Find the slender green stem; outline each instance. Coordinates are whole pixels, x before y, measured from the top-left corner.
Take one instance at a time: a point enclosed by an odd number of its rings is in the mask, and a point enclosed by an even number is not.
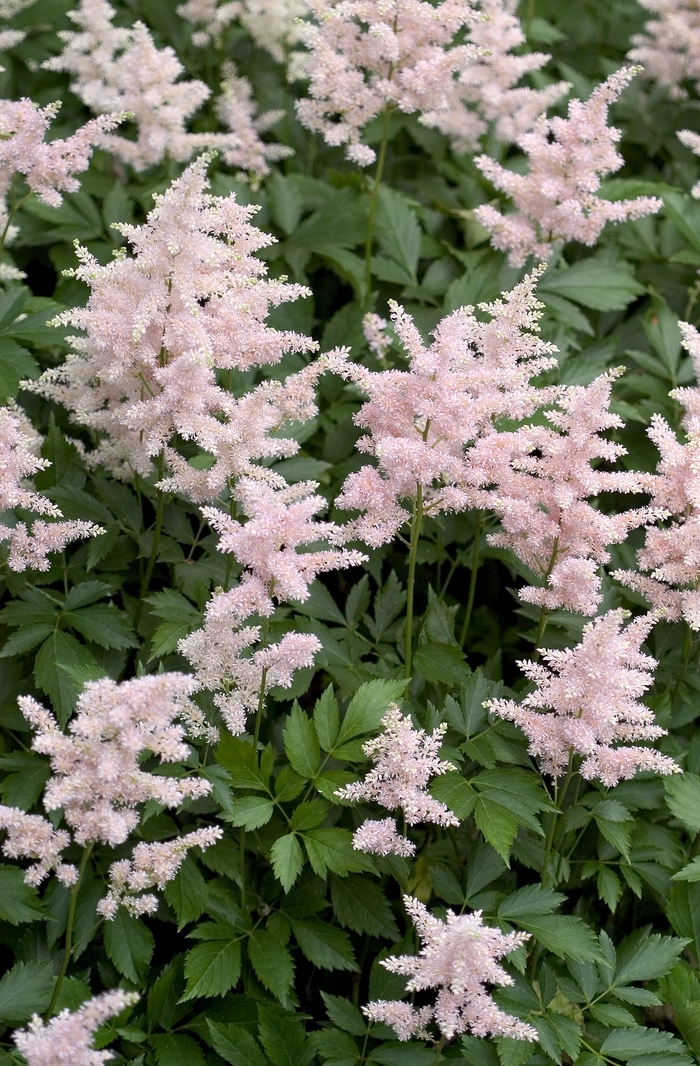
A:
[[[672,707],[675,706],[677,700],[680,693],[681,686],[685,676],[691,655],[693,642],[692,632],[689,625],[685,622],[685,630],[683,650],[682,665],[675,683],[672,699]]]
[[[267,669],[262,669],[261,680],[254,729],[253,747],[256,752],[258,744],[266,693]],[[245,837],[247,831],[242,827],[240,835],[241,881],[240,891],[242,908],[245,909],[246,901]],[[264,618],[261,637],[261,648],[267,647],[269,635],[269,618]]]
[[[391,107],[387,104],[384,109],[383,118],[382,138],[379,149],[373,184],[368,193],[369,197],[369,209],[367,223],[365,246],[366,295],[368,302],[371,290],[371,264],[374,228],[378,195],[385,165],[388,142],[389,126],[391,111]]]
[[[146,569],[141,583],[140,600],[144,597],[148,590],[159,551],[162,530],[165,494],[162,490],[156,488],[156,512],[153,542]],[[161,480],[163,473],[164,457],[162,451],[158,459],[158,475]]]
[[[84,850],[76,882],[70,890],[70,898],[65,937],[65,945],[61,968],[58,975],[51,1000],[45,1016],[46,1021],[52,1016],[59,998],[60,992],[68,967],[73,950],[73,935],[77,903],[80,888],[93,847],[91,842]]]
[[[476,514],[476,522],[472,555],[470,580],[465,614],[460,633],[459,644],[463,648],[466,639],[473,610],[475,596],[477,575],[480,563],[480,545],[483,517],[483,512],[479,509]]]
[[[405,638],[405,655],[404,676],[407,680],[411,677],[412,661],[413,617],[416,564],[417,560],[417,551],[420,535],[423,516],[423,493],[422,484],[418,483],[411,527],[407,592],[407,608]]]
[[[438,1066],[443,1048],[445,1043],[445,1037],[442,1035],[439,1041],[436,1046],[435,1056],[433,1062],[433,1066]]]
[[[540,615],[538,629],[535,639],[533,654],[533,659],[536,661],[539,657],[540,646],[543,639],[549,615],[549,610],[543,606],[540,611]],[[544,576],[543,587],[546,588],[557,559],[559,547],[559,539],[558,535],[555,539],[551,556],[546,572]]]
[[[554,800],[557,810],[550,813],[550,823],[547,835],[542,872],[542,887],[549,887],[550,878],[548,872],[548,867],[559,817],[562,812],[564,800],[573,776],[573,758],[571,753],[566,777],[560,793],[557,778],[554,783]]]

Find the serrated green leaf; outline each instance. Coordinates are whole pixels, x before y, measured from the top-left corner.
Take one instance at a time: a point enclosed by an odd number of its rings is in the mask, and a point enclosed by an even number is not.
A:
[[[206,1066],[206,1061],[199,1045],[194,1039],[184,1034],[174,1033],[172,1034],[154,1034],[150,1036],[150,1041],[154,1048],[157,1066]]]
[[[249,958],[258,979],[283,1004],[287,1002],[294,981],[294,965],[289,949],[271,934],[268,930],[253,929],[247,942]]]
[[[400,701],[405,691],[405,682],[400,680],[377,679],[365,683],[360,686],[350,702],[342,721],[336,743],[337,747],[355,737],[380,728],[382,719],[391,704]]]
[[[328,1016],[335,1025],[349,1033],[359,1036],[364,1036],[367,1029],[367,1023],[360,1012],[349,1000],[321,991],[322,996]]]
[[[290,919],[292,930],[299,946],[306,957],[317,967],[328,970],[357,970],[358,966],[347,934],[330,924],[311,919],[298,920]]]
[[[12,925],[16,925],[35,921],[46,917],[46,912],[38,896],[36,888],[25,883],[23,871],[16,867],[4,863],[0,868],[0,921],[5,921]]]
[[[314,725],[296,703],[285,723],[283,737],[286,754],[294,771],[306,779],[312,778],[318,770],[320,759],[320,748]]]
[[[567,958],[582,962],[595,961],[600,958],[600,951],[594,931],[578,917],[569,915],[550,915],[532,919],[516,919],[515,923],[535,937],[545,948],[561,958]]]
[[[140,985],[154,951],[155,943],[152,933],[142,920],[129,914],[124,908],[120,906],[114,919],[105,922],[103,928],[103,940],[107,955],[119,972],[135,984]]]
[[[224,996],[238,983],[241,969],[241,944],[239,939],[229,941],[215,940],[207,941],[197,945],[186,954],[184,968],[187,985],[184,993],[181,998],[181,1003],[198,997]]]
[[[40,1013],[48,1007],[56,980],[51,962],[32,961],[27,963],[19,962],[4,974],[0,981],[0,1018],[4,1024],[15,1024],[26,1021],[35,1013]]]
[[[178,918],[178,926],[180,930],[187,924],[199,918],[204,911],[207,903],[208,895],[207,884],[192,854],[187,854],[174,878],[167,883],[165,890],[165,897],[167,901],[173,908]]]
[[[479,796],[474,808],[474,819],[484,838],[509,866],[510,850],[517,832],[517,822],[515,817],[509,810],[487,797]]]
[[[257,1042],[244,1026],[234,1024],[224,1025],[207,1018],[207,1023],[212,1045],[217,1053],[228,1063],[232,1066],[268,1066],[268,1061]]]
[[[245,796],[236,799],[230,819],[231,823],[236,826],[242,826],[252,831],[268,823],[272,816],[274,805],[272,800],[261,796]]]
[[[66,669],[60,668],[66,666],[81,670],[97,671],[97,677],[104,673],[100,668],[91,653],[73,637],[56,629],[40,648],[35,660],[34,675],[37,686],[51,698],[60,725],[64,726],[73,711],[80,686],[75,682]]]
[[[278,838],[273,844],[270,853],[272,867],[275,875],[281,883],[285,891],[288,893],[302,869],[304,860],[301,845],[294,834],[288,834]]]
[[[529,885],[518,890],[506,898],[498,907],[498,916],[509,921],[550,914],[559,907],[566,898],[563,894],[544,888],[540,885]]]
[[[105,604],[98,604],[93,606],[67,612],[64,619],[85,638],[107,649],[127,649],[139,645],[127,615],[114,606]]]
[[[335,876],[331,877],[331,897],[335,916],[342,925],[355,931],[385,938],[394,942],[399,939],[399,931],[388,899],[379,886],[366,878],[355,875],[340,878]]]
[[[325,877],[328,870],[341,876],[354,872],[373,869],[373,864],[370,857],[354,849],[352,845],[352,835],[347,829],[335,828],[309,830],[302,835],[312,867],[319,876]]]
[[[0,770],[5,771],[0,787],[3,803],[27,811],[37,802],[51,773],[50,763],[44,758],[31,752],[14,752],[0,757]]]
[[[664,779],[664,783],[666,803],[674,816],[690,831],[694,834],[700,832],[700,776],[688,772],[671,775]]]
[[[282,1012],[272,1004],[262,1004],[258,1006],[259,1022],[259,1036],[268,1057],[275,1066],[303,1066],[308,1061],[310,1048],[300,1020]]]

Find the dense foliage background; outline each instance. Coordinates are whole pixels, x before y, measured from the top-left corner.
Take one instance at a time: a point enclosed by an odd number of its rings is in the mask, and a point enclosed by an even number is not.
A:
[[[646,645],[659,664],[647,702],[668,734],[659,745],[686,773],[670,782],[647,773],[611,789],[587,782],[557,822],[550,779],[541,776],[519,729],[489,714],[483,701],[527,689],[516,661],[531,655],[541,612],[516,596],[526,571],[511,552],[486,544],[497,519],[475,511],[424,520],[416,568],[413,681],[405,692],[402,662],[409,554],[400,540],[371,551],[368,563],[318,579],[307,602],[277,608],[270,631],[315,633],[324,647],[314,666],[299,672],[292,687],[268,692],[256,752],[250,736],[192,743],[190,760],[214,785],[211,797],[186,802],[174,813],[148,803],[132,840],[159,841],[212,822],[224,826],[222,841],[204,852],[191,852],[161,896],[156,915],[101,921],[95,910],[111,862],[132,850],[96,847],[80,883],[67,971],[54,1006],[74,1009],[91,994],[118,986],[141,992],[139,1003],[99,1033],[120,1061],[168,1066],[303,1064],[426,1066],[442,1056],[478,1066],[587,1062],[682,1066],[700,1055],[700,880],[673,880],[695,856],[700,838],[699,664],[697,639],[683,623],[658,622]],[[176,642],[199,627],[212,589],[233,587],[241,570],[184,496],[167,495],[152,574],[157,474],[121,482],[86,467],[73,440],[90,441],[60,408],[18,386],[66,358],[68,330],[48,324],[61,310],[86,303],[89,288],[66,272],[77,265],[76,240],[105,264],[125,242],[113,222],[140,222],[184,165],[168,161],[138,173],[98,150],[77,191],[56,208],[28,198],[12,219],[20,228],[7,253],[27,280],[7,283],[0,294],[0,388],[3,400],[16,397],[43,438],[42,455],[52,463],[33,480],[67,517],[95,521],[107,532],[53,556],[48,572],[1,570],[0,793],[5,804],[39,812],[49,761],[35,752],[16,697],[33,694],[67,724],[84,682],[105,675],[119,680],[163,670],[191,670]],[[234,20],[219,43],[194,48],[189,25],[161,0],[122,0],[116,6],[121,26],[144,20],[159,46],[172,45],[187,71],[217,91],[226,57],[251,81],[259,109],[282,109],[273,137],[294,149],[253,191],[216,157],[209,167],[212,192],[260,206],[254,223],[278,239],[261,253],[271,273],[309,286],[313,294],[274,310],[269,323],[313,335],[323,352],[344,344],[370,369],[382,369],[362,334],[362,315],[398,300],[426,337],[451,309],[494,299],[525,275],[491,247],[472,210],[495,196],[469,155],[454,153],[443,135],[398,112],[392,116],[368,291],[364,260],[369,177],[295,119],[294,98],[305,90]],[[680,101],[639,77],[612,110],[626,167],[603,186],[609,199],[651,194],[664,198],[659,214],[605,229],[594,249],[572,243],[558,250],[537,288],[545,307],[541,335],[559,349],[550,383],[587,384],[607,368],[625,367],[614,386],[614,409],[626,424],[610,436],[625,445],[628,469],[654,471],[658,454],[645,432],[655,412],[679,428],[682,409],[668,392],[695,379],[676,323],[700,321],[700,206],[690,196],[700,165],[675,131],[700,128],[697,92]],[[515,984],[495,994],[500,1006],[537,1027],[538,1044],[513,1039],[398,1042],[391,1028],[365,1020],[359,1008],[371,999],[402,998],[404,982],[377,965],[388,954],[414,953],[417,945],[400,897],[406,891],[435,911],[480,909],[487,923],[530,932],[533,939],[506,961]],[[447,722],[443,755],[458,767],[434,787],[462,821],[458,829],[422,828],[413,860],[354,852],[349,839],[361,816],[333,793],[368,768],[361,746],[396,700],[427,730]],[[16,1057],[10,1032],[50,1005],[64,954],[71,891],[54,881],[36,891],[9,860],[0,867],[0,1007],[5,1057]],[[538,87],[565,78],[582,99],[621,64],[648,14],[633,0],[525,0],[520,13],[530,48],[553,53],[547,68],[531,77]],[[57,32],[70,28],[67,0],[37,0],[9,22],[27,37],[4,55],[0,96],[64,102],[51,135],[66,135],[90,117],[63,75],[41,65],[61,48]],[[319,379],[320,414],[303,428],[299,455],[278,465],[290,483],[314,478],[331,505],[347,475],[366,461],[356,450],[359,389],[330,374]],[[557,610],[548,617],[544,647],[570,647],[579,641],[586,618]],[[240,373],[227,385],[242,394],[266,373],[281,380],[309,358],[290,354],[268,371]],[[605,576],[603,609],[643,610],[644,598]],[[632,567],[644,534],[638,530],[612,551],[614,567]],[[219,128],[206,104],[191,127],[202,132]],[[285,860],[271,866],[271,848],[289,836]],[[394,341],[383,366],[402,366],[402,349]],[[216,724],[214,702],[201,693],[200,706]],[[383,131],[377,120],[366,140],[378,145]],[[517,156],[491,139],[488,150]]]

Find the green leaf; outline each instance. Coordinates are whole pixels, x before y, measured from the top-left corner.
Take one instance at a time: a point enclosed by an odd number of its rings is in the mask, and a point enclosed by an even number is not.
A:
[[[207,1019],[207,1023],[212,1045],[217,1053],[232,1066],[268,1066],[268,1061],[257,1042],[244,1026],[235,1024],[223,1025]]]
[[[359,1036],[364,1036],[367,1029],[367,1023],[360,1012],[349,1000],[320,991],[322,996],[328,1016],[335,1025],[349,1033]]]
[[[200,997],[225,996],[238,982],[241,970],[241,940],[224,941],[220,940],[211,940],[197,945],[186,954],[184,968],[187,985],[184,993],[181,998],[181,1002]]]
[[[7,337],[0,337],[0,400],[4,403],[9,399],[15,397],[19,389],[20,382],[25,379],[34,379],[39,376],[40,368],[37,362],[26,349]]]
[[[358,970],[357,963],[347,934],[330,924],[312,919],[297,920],[289,919],[296,940],[305,956],[317,967],[328,970]]]
[[[301,197],[293,182],[275,170],[267,183],[270,211],[274,222],[288,237],[296,230],[300,222],[303,206]]]
[[[331,246],[352,247],[363,242],[365,234],[365,202],[355,191],[347,187],[332,193],[321,207],[297,227],[295,231],[285,244],[285,250],[308,249],[319,252]]]
[[[157,1066],[206,1066],[206,1061],[199,1045],[194,1039],[186,1035],[177,1033],[178,1034],[154,1034],[149,1037],[154,1049]]]
[[[20,629],[9,637],[5,643],[0,654],[0,658],[6,658],[22,654],[31,650],[46,639],[54,630],[54,624],[43,622]]]
[[[289,892],[302,869],[304,860],[301,845],[294,834],[288,834],[278,838],[273,844],[270,853],[272,867],[275,875],[281,883],[285,892]]]
[[[5,772],[0,788],[3,803],[27,812],[37,802],[51,773],[50,763],[39,755],[29,752],[13,752],[0,757],[0,768]]]
[[[319,768],[320,754],[319,742],[313,724],[296,702],[286,720],[283,733],[284,746],[291,765],[295,772],[306,779],[313,778]]]
[[[562,893],[558,893],[538,885],[530,885],[522,888],[508,896],[498,907],[498,916],[509,921],[550,914],[559,907],[566,897]]]
[[[274,1005],[261,1003],[258,1008],[259,1018],[259,1036],[268,1057],[275,1066],[303,1066],[308,1061],[310,1049],[300,1020],[276,1010]]]
[[[339,707],[333,691],[333,687],[329,685],[315,705],[313,715],[316,733],[322,749],[327,752],[331,750],[335,744],[339,728]]]
[[[340,924],[357,932],[385,938],[395,943],[399,938],[399,931],[389,902],[381,888],[365,877],[352,875],[342,878],[332,876],[331,881],[331,897],[335,915]]]
[[[318,1055],[327,1063],[331,1063],[335,1066],[352,1066],[361,1059],[359,1048],[356,1043],[349,1034],[337,1028],[327,1028],[315,1032],[312,1036],[312,1043]]]
[[[515,817],[509,810],[487,797],[479,796],[474,809],[474,817],[477,825],[486,840],[509,866],[510,850],[517,832],[517,821]]]
[[[413,653],[413,674],[421,675],[430,682],[451,685],[458,685],[464,683],[471,673],[463,653],[460,649],[451,644],[434,643],[420,644]]]
[[[255,973],[262,984],[281,1002],[286,1003],[292,988],[294,977],[294,966],[290,950],[267,930],[256,929],[251,932],[248,942],[248,954]]]
[[[416,217],[402,195],[384,183],[378,188],[376,217],[377,229],[377,238],[382,250],[405,270],[408,282],[415,281],[421,246],[421,229]]]
[[[468,817],[473,811],[479,798],[478,794],[459,772],[449,772],[433,780],[430,785],[429,791],[433,797],[446,805],[462,821]]]
[[[645,289],[635,279],[632,266],[624,261],[613,263],[598,257],[592,257],[580,261],[564,269],[545,274],[539,284],[539,288],[542,292],[553,293],[595,310],[604,311],[622,310],[638,296],[644,293]]]
[[[617,946],[617,964],[615,974],[615,985],[624,985],[632,982],[654,980],[660,978],[672,969],[685,945],[685,940],[657,934],[651,934],[645,930],[633,934]]]
[[[0,978],[0,1019],[7,1024],[14,1024],[23,1022],[30,1018],[32,1014],[42,1012],[48,1007],[56,980],[51,962],[32,961],[27,963],[18,962]]]
[[[104,923],[103,932],[104,947],[108,957],[120,973],[135,984],[140,985],[153,953],[155,945],[152,933],[142,920],[129,914],[124,908],[120,906],[114,919]]]
[[[664,780],[665,795],[666,803],[674,816],[693,834],[700,832],[700,776],[688,772],[668,776]]]
[[[260,791],[268,791],[269,774],[267,780],[258,767],[257,754],[251,743],[225,733],[216,749],[216,756],[217,762],[228,770],[231,776],[234,787],[249,788]]]
[[[571,915],[550,915],[532,919],[515,919],[514,923],[533,935],[545,948],[560,957],[582,962],[599,960],[600,954],[597,939],[592,929],[584,923],[582,919]]]
[[[669,1032],[637,1026],[633,1028],[618,1028],[609,1033],[601,1047],[601,1054],[625,1061],[642,1056],[671,1055],[679,1066],[682,1061],[691,1062],[683,1043]]]
[[[666,914],[673,928],[678,935],[693,942],[692,949],[696,957],[700,959],[700,883],[679,882],[672,885],[666,909]]]
[[[164,894],[167,901],[173,908],[178,918],[178,929],[181,930],[184,926],[200,917],[206,907],[208,896],[207,884],[193,856],[188,853],[174,878],[167,883]]]
[[[125,649],[139,646],[128,616],[113,605],[99,604],[93,606],[68,612],[64,616],[66,621],[85,638],[107,649]]]
[[[42,645],[36,657],[34,668],[34,676],[37,686],[48,695],[52,702],[60,725],[64,727],[74,708],[79,686],[63,666],[96,672],[98,677],[103,673],[91,653],[73,637],[56,629]]]
[[[377,679],[364,683],[359,687],[351,700],[343,719],[335,745],[340,746],[352,738],[380,728],[382,719],[392,703],[400,702],[405,692],[405,682],[401,680]]]
[[[272,800],[261,796],[245,796],[235,800],[234,809],[230,820],[234,826],[242,826],[252,831],[268,823],[272,816],[274,805]]]
[[[2,864],[0,868],[0,921],[5,921],[12,925],[16,925],[35,921],[46,917],[46,912],[38,896],[36,888],[27,884],[24,880],[24,874],[22,870],[9,864]]]
[[[303,834],[303,838],[311,864],[315,873],[324,878],[328,870],[341,876],[374,868],[371,858],[355,850],[352,845],[352,835],[349,830],[334,827],[325,829],[312,829]]]

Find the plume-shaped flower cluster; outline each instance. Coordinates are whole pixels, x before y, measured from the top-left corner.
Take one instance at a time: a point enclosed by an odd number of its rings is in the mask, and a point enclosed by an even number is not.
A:
[[[654,724],[654,713],[640,702],[640,698],[653,682],[654,659],[641,651],[641,646],[657,619],[653,614],[638,617],[623,628],[626,613],[620,609],[610,611],[586,625],[581,642],[574,648],[543,651],[541,663],[522,661],[519,666],[536,687],[518,704],[508,699],[494,699],[488,705],[493,713],[517,724],[528,738],[530,753],[541,759],[543,770],[555,777],[561,776],[569,764],[570,756],[581,756],[580,773],[585,780],[599,779],[607,788],[634,776],[639,769],[667,775],[681,771],[674,760],[651,748],[636,746],[633,741],[654,740],[665,734],[665,730]]]
[[[72,89],[89,108],[98,113],[118,111],[130,113],[137,127],[137,140],[110,135],[103,138],[103,145],[139,171],[159,162],[167,156],[178,161],[188,161],[195,151],[202,148],[237,149],[236,135],[216,133],[189,133],[184,124],[210,96],[210,89],[200,80],[178,80],[184,69],[172,47],[157,49],[148,27],[138,21],[129,29],[113,26],[114,10],[106,0],[81,0],[79,8],[68,13],[79,30],[59,32],[65,44],[63,52],[45,62],[48,69],[68,72],[73,78]]]
[[[97,905],[97,911],[107,920],[114,920],[121,905],[133,916],[156,913],[159,899],[151,893],[139,894],[152,887],[162,890],[176,875],[190,849],[196,846],[203,850],[215,844],[223,835],[222,827],[212,826],[202,828],[170,841],[152,843],[140,842],[135,846],[131,859],[118,860],[110,866],[108,893]]]
[[[687,434],[686,442],[679,441],[675,432],[661,416],[655,414],[647,434],[661,453],[655,476],[650,479],[651,502],[670,522],[661,526],[650,525],[646,531],[645,544],[637,553],[638,570],[619,570],[612,575],[624,584],[640,592],[670,620],[684,619],[693,630],[700,630],[700,387],[674,389],[671,395],[687,409],[683,424]],[[680,323],[683,343],[691,355],[697,374],[700,370],[700,333],[689,323]]]
[[[355,417],[356,424],[369,432],[359,440],[357,448],[376,457],[377,466],[365,466],[348,476],[336,505],[364,512],[346,526],[347,537],[356,537],[375,547],[390,540],[410,516],[402,501],[415,499],[420,486],[425,512],[460,511],[475,503],[469,466],[469,448],[479,437],[492,434],[494,419],[503,416],[522,419],[533,412],[548,394],[531,386],[529,380],[554,363],[550,356],[557,349],[537,337],[542,306],[534,295],[538,273],[533,273],[499,300],[478,307],[490,317],[486,323],[477,318],[472,307],[463,307],[444,318],[435,328],[433,345],[426,348],[409,314],[394,304],[391,312],[395,329],[408,355],[410,370],[390,370],[374,373],[357,364],[338,361],[330,365],[360,387],[369,397]]]
[[[89,121],[71,136],[46,142],[45,137],[60,108],[60,102],[39,106],[26,97],[17,101],[0,99],[0,201],[4,202],[14,174],[19,172],[37,197],[53,207],[62,204],[62,193],[78,191],[80,184],[75,175],[87,170],[94,147],[104,142],[109,131],[115,128],[125,117],[122,113],[104,114]],[[106,107],[104,111],[124,111]]]
[[[223,33],[231,23],[238,17],[241,7],[239,0],[226,0],[222,3],[217,0],[187,0],[176,8],[178,15],[196,27],[191,36],[192,43],[198,47],[204,47],[211,42],[220,47]]]
[[[77,870],[73,865],[62,863],[62,852],[70,845],[70,834],[64,830],[55,830],[49,821],[40,815],[27,814],[15,807],[0,805],[0,829],[7,831],[7,836],[2,846],[3,853],[9,858],[30,858],[37,861],[25,871],[25,882],[32,885],[39,885],[53,870],[61,883],[69,887],[77,881]]]
[[[456,1035],[468,1032],[480,1037],[505,1037],[530,1041],[537,1040],[537,1030],[499,1009],[487,989],[486,985],[509,986],[515,982],[498,962],[529,939],[529,934],[520,932],[503,933],[497,929],[484,925],[480,911],[458,915],[448,910],[445,922],[434,917],[420,901],[404,895],[404,903],[422,942],[418,956],[390,956],[379,963],[390,972],[408,976],[407,991],[411,992],[438,989],[434,1006],[416,1009],[400,1001],[372,1001],[363,1009],[370,1021],[381,1021],[393,1026],[402,1041],[423,1033],[427,1024],[434,1019],[443,1037],[450,1041]]]
[[[630,60],[644,66],[645,76],[669,88],[672,99],[685,99],[688,94],[682,82],[693,81],[700,87],[700,3],[696,0],[639,0],[641,6],[656,16],[645,24],[645,32],[632,37],[633,48],[628,55]]]
[[[261,639],[261,625],[243,624],[252,616],[267,617],[273,613],[274,605],[264,583],[248,574],[238,587],[228,592],[216,592],[207,605],[204,626],[180,642],[179,649],[193,666],[199,687],[216,693],[214,700],[231,732],[237,734],[245,731],[247,714],[257,709],[261,691],[272,686],[290,687],[296,670],[313,665],[314,657],[321,649],[321,643],[315,636],[292,632],[284,635],[280,641],[250,651]]]
[[[19,408],[1,407],[0,412],[0,512],[6,512],[16,508],[61,519],[61,511],[44,496],[26,485],[25,480],[51,464],[35,454],[35,435]],[[0,523],[0,541],[9,540],[8,567],[14,571],[24,571],[27,567],[44,571],[48,570],[50,565],[48,554],[55,551],[62,551],[70,541],[102,533],[101,528],[89,521],[77,520],[47,522],[36,518],[30,529],[21,520],[11,527]]]
[[[108,1019],[117,1016],[128,1007],[134,1005],[140,997],[137,993],[115,989],[89,1000],[75,1011],[63,1010],[46,1023],[35,1013],[26,1030],[16,1031],[12,1034],[14,1042],[29,1066],[65,1066],[69,1063],[73,1066],[100,1066],[114,1056],[109,1050],[93,1050],[93,1039],[96,1032]]]
[[[622,68],[595,89],[586,103],[576,99],[569,103],[568,118],[539,119],[532,130],[518,137],[518,144],[528,156],[529,170],[524,174],[508,169],[487,155],[478,156],[475,163],[494,186],[512,199],[517,212],[506,215],[490,204],[475,208],[475,218],[492,233],[491,242],[496,249],[507,252],[512,265],[521,266],[531,254],[542,261],[548,259],[553,251],[552,242],[575,240],[589,246],[594,245],[607,222],[621,222],[654,213],[664,205],[660,198],[644,196],[629,200],[608,201],[598,195],[601,178],[620,169],[624,160],[615,147],[621,131],[607,125],[608,109],[634,77],[638,68]]]
[[[257,188],[262,178],[270,173],[269,161],[278,161],[293,154],[293,149],[276,143],[265,143],[259,135],[276,124],[285,113],[281,110],[268,111],[258,115],[251,84],[247,79],[238,75],[234,66],[230,61],[224,65],[225,76],[221,86],[222,92],[216,103],[216,112],[219,119],[237,139],[237,143],[228,147],[223,154],[224,163],[239,169],[239,177],[250,182],[252,188]]]
[[[212,788],[207,780],[193,776],[180,777],[155,774],[139,768],[144,753],[157,756],[162,763],[174,763],[186,759],[189,753],[184,729],[175,719],[188,715],[189,696],[196,686],[192,678],[175,672],[134,678],[119,684],[108,678],[87,683],[77,702],[76,713],[63,733],[52,714],[31,697],[19,697],[21,713],[35,729],[31,748],[49,756],[53,773],[46,786],[43,801],[46,811],[61,810],[79,845],[96,840],[114,846],[125,842],[139,821],[138,805],[152,799],[166,807],[178,807],[185,799],[206,796]]]
[[[541,586],[527,585],[519,592],[523,600],[551,610],[559,607],[589,615],[595,614],[601,599],[599,565],[610,561],[609,545],[623,542],[630,530],[641,525],[659,513],[652,509],[640,508],[608,514],[588,501],[603,492],[635,493],[644,491],[650,479],[636,472],[604,470],[597,465],[601,460],[610,464],[626,452],[623,446],[605,438],[603,432],[625,424],[609,410],[612,385],[618,373],[614,371],[602,375],[587,386],[574,386],[558,389],[556,406],[544,412],[549,425],[526,425],[517,430],[496,434],[477,442],[471,453],[473,482],[485,487],[480,503],[500,516],[503,531],[488,536],[490,544],[511,549],[542,581]]]
[[[270,436],[286,417],[308,417],[313,407],[314,368],[304,371],[287,386],[267,381],[238,399],[217,384],[216,368],[247,370],[256,365],[277,363],[287,351],[306,352],[316,345],[303,335],[267,327],[263,321],[272,307],[306,294],[303,287],[265,279],[265,266],[253,253],[274,240],[250,224],[255,209],[237,204],[234,195],[224,198],[207,195],[206,156],[195,161],[159,198],[144,225],[120,227],[136,253],[101,266],[83,249],[77,275],[91,287],[88,306],[65,312],[60,321],[86,331],[87,337],[73,339],[74,352],[62,366],[47,372],[31,388],[67,407],[74,420],[97,432],[100,443],[85,457],[89,465],[103,464],[118,477],[150,473],[153,458],[162,453],[172,473],[165,486],[170,491],[183,491],[196,500],[215,499],[231,478],[251,471],[254,459],[291,454],[298,448],[294,441]],[[207,471],[194,468],[168,446],[176,433],[214,455],[216,461]]]
[[[362,780],[350,784],[334,793],[340,798],[351,801],[373,801],[390,810],[401,808],[407,825],[429,822],[443,826],[459,825],[459,821],[444,803],[434,799],[427,790],[431,778],[455,769],[452,763],[439,759],[438,754],[446,727],[442,725],[429,734],[413,727],[410,715],[403,716],[394,704],[382,719],[383,733],[363,744],[363,751],[375,764]],[[379,822],[368,820],[355,833],[353,845],[356,849],[382,854],[392,853],[407,855],[414,853],[414,845],[406,838],[398,835],[390,818]]]

